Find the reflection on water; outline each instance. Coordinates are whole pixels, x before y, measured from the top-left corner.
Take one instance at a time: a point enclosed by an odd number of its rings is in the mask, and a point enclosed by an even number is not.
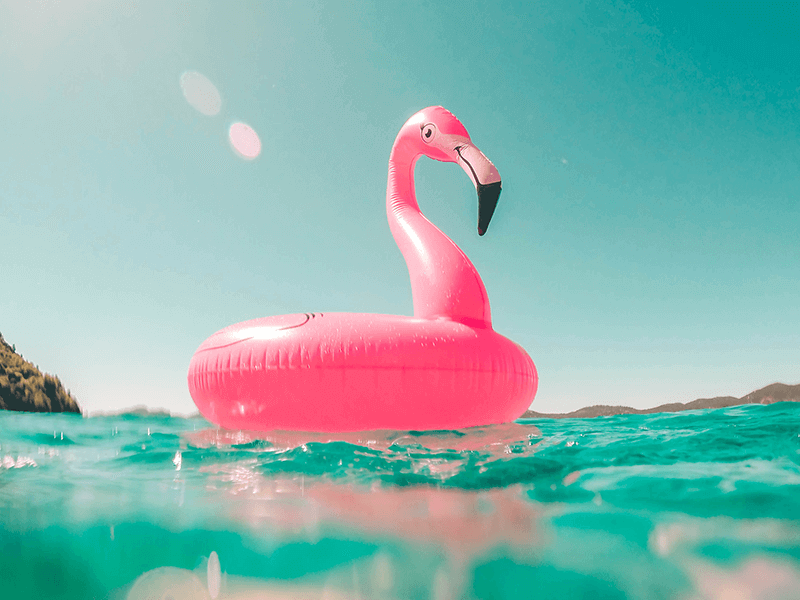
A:
[[[511,423],[449,431],[413,432],[385,430],[327,433],[286,431],[264,432],[232,431],[211,428],[191,433],[187,437],[193,445],[200,447],[217,446],[241,446],[262,442],[268,443],[275,451],[288,450],[312,443],[326,444],[340,442],[384,451],[393,447],[413,449],[424,448],[430,450],[483,451],[496,456],[512,453],[511,446],[517,447],[541,436],[541,431],[531,422]]]
[[[521,485],[475,490],[423,486],[387,487],[371,477],[384,470],[393,473],[392,466],[436,480],[445,480],[460,471],[469,459],[461,456],[473,453],[482,460],[498,460],[534,451],[542,432],[534,425],[513,423],[460,431],[422,432],[376,431],[344,433],[290,432],[253,432],[207,429],[187,435],[190,445],[201,448],[235,448],[268,453],[272,461],[301,463],[302,459],[322,452],[346,477],[340,482],[311,476],[275,477],[259,458],[213,463],[199,468],[208,475],[207,488],[229,495],[225,503],[234,521],[248,524],[254,530],[269,530],[302,537],[314,544],[323,537],[355,535],[362,539],[402,541],[439,557],[427,585],[435,599],[460,598],[468,579],[468,566],[473,559],[497,546],[522,557],[536,542],[537,508],[525,499]],[[385,599],[398,575],[389,554],[378,552],[366,565],[352,565],[352,573],[368,572],[372,575],[353,575],[357,581],[369,580]],[[385,460],[391,467],[378,468],[377,459]],[[328,586],[317,592],[331,593]],[[400,580],[408,577],[401,569]],[[296,450],[301,460],[292,455]]]
[[[696,588],[698,596],[710,600],[736,600],[740,599],[763,600],[778,598],[800,598],[800,569],[790,561],[771,558],[767,555],[746,560],[737,569],[723,569],[709,562],[700,561],[687,566]]]
[[[792,598],[800,577],[800,406],[770,405],[670,415],[638,415],[589,420],[540,421],[440,432],[377,431],[339,434],[230,432],[213,429],[203,419],[132,415],[83,419],[64,415],[0,414],[0,574],[10,597],[53,598],[277,598],[496,599],[525,597],[667,599]]]
[[[422,584],[436,600],[462,597],[469,579],[468,569],[473,560],[493,548],[503,548],[506,555],[515,555],[522,561],[538,543],[536,525],[537,507],[524,500],[519,487],[474,491],[425,487],[387,489],[374,486],[370,488],[298,478],[268,478],[257,473],[254,462],[233,467],[225,464],[210,465],[203,470],[209,474],[209,487],[230,495],[225,507],[235,521],[247,524],[253,531],[270,532],[272,536],[303,540],[316,545],[321,539],[356,537],[379,545],[383,540],[419,549],[435,567]],[[387,550],[378,550],[367,557],[326,571],[321,578],[318,573],[290,585],[283,581],[262,581],[252,578],[225,577],[221,598],[399,598],[403,582],[414,581],[418,576],[411,576],[407,558],[397,561]],[[195,572],[170,568],[160,568],[147,573],[138,579],[128,598],[164,598],[168,592],[173,598],[216,597],[205,593],[202,568]],[[219,568],[219,562],[208,564]]]
[[[226,486],[232,497],[227,504],[236,521],[248,524],[255,531],[274,531],[278,535],[300,538],[313,544],[324,538],[353,536],[379,544],[387,540],[414,548],[424,548],[426,553],[434,555],[438,564],[427,585],[438,590],[436,598],[459,597],[468,579],[468,567],[473,560],[495,548],[502,548],[505,555],[524,559],[538,543],[536,522],[538,514],[537,506],[525,501],[519,486],[503,489],[468,491],[427,487],[385,488],[373,485],[371,489],[353,485],[314,481],[301,477],[289,480],[266,478],[244,466],[231,469],[219,466],[208,469],[215,474],[210,479]],[[394,572],[400,568],[400,579],[408,577],[401,567],[395,567],[387,556],[379,553],[374,557],[383,564],[382,570],[390,581],[398,577]]]

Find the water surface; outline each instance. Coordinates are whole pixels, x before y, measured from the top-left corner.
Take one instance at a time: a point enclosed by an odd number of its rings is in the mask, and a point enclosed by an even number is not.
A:
[[[0,570],[4,597],[53,598],[369,598],[403,599],[604,598],[658,599],[797,598],[800,587],[800,403],[783,403],[671,414],[629,415],[593,419],[525,420],[499,426],[440,432],[366,432],[338,435],[280,432],[264,434],[219,431],[201,418],[129,415],[83,418],[75,415],[0,413]]]

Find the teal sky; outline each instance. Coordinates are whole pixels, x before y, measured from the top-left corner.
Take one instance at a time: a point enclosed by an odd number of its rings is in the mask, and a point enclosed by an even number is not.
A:
[[[796,2],[572,2],[235,2],[0,2],[0,332],[31,361],[58,375],[90,412],[143,404],[185,413],[195,410],[185,382],[189,359],[202,340],[227,324],[267,315],[313,311],[412,314],[408,273],[385,220],[387,160],[396,133],[409,115],[438,103],[455,113],[503,177],[503,194],[486,237],[476,234],[477,200],[471,183],[458,166],[421,159],[417,169],[417,192],[422,211],[464,250],[481,273],[490,297],[495,329],[524,346],[538,367],[541,382],[534,409],[553,413],[601,403],[643,407],[716,395],[740,395],[776,381],[800,383],[800,3]],[[179,77],[188,70],[200,72],[216,86],[222,99],[220,113],[208,117],[191,106],[182,93]],[[253,127],[263,143],[260,157],[246,161],[231,149],[227,129],[239,120]]]

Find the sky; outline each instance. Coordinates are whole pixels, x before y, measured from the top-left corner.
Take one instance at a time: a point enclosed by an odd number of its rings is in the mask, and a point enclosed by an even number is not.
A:
[[[421,158],[416,170],[417,197],[424,213],[465,251],[481,274],[491,301],[494,329],[523,346],[537,365],[541,384],[532,409],[559,413],[594,404],[620,404],[642,408],[721,395],[739,396],[774,382],[800,382],[800,2],[776,2],[503,1],[195,2],[0,1],[0,331],[27,359],[61,378],[88,414],[140,405],[186,414],[195,411],[185,380],[189,361],[202,340],[229,324],[263,316],[308,312],[413,313],[408,271],[386,223],[385,200],[388,155],[398,130],[411,115],[429,105],[442,105],[456,114],[503,177],[503,193],[486,236],[476,235],[477,203],[473,185],[458,166]],[[229,139],[233,125],[252,137],[244,154]]]

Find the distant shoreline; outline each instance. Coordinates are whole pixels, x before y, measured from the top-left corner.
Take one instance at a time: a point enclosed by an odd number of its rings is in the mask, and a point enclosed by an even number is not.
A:
[[[694,410],[716,409],[751,404],[770,404],[778,402],[800,402],[800,385],[790,385],[779,383],[774,383],[740,398],[729,396],[701,399],[686,403],[670,403],[647,409],[639,409],[623,406],[598,405],[584,408],[568,413],[542,413],[528,410],[519,418],[528,419],[596,418],[602,416],[611,416],[627,414],[642,414],[671,413]],[[138,405],[133,407],[108,411],[94,411],[84,417],[113,417],[127,415],[146,417],[168,417],[195,418],[201,416],[199,412],[185,413],[174,413],[164,408],[149,408],[143,405]]]
[[[199,411],[187,413],[174,412],[164,408],[151,408],[142,404],[120,409],[102,410],[87,412],[86,418],[99,417],[113,417],[126,416],[149,417],[168,417],[193,418],[201,416]]]
[[[611,416],[629,414],[647,414],[680,412],[688,410],[695,410],[714,409],[751,404],[770,404],[778,402],[800,402],[800,385],[790,385],[779,383],[775,383],[738,398],[727,396],[696,400],[686,403],[670,403],[647,409],[637,409],[625,406],[619,406],[597,405],[576,410],[569,413],[541,413],[534,411],[527,411],[519,418],[528,419],[596,418],[602,416]]]

